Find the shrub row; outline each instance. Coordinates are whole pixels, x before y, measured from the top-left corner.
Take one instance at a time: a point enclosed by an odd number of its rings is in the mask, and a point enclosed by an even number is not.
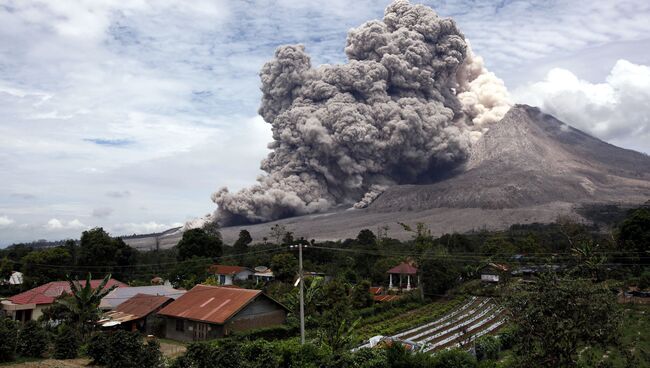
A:
[[[103,365],[109,368],[158,368],[162,366],[163,360],[158,341],[154,339],[144,342],[142,336],[137,332],[129,332],[120,330],[112,333],[96,333],[91,338],[86,351],[89,357],[93,360],[93,364],[98,365]]]
[[[10,319],[4,318],[0,318],[0,362],[6,362],[13,361],[17,355],[24,357],[39,358],[44,356],[48,349],[49,345],[48,333],[39,321],[27,321],[22,327],[16,322]],[[61,359],[76,358],[79,347],[79,339],[75,331],[66,325],[60,327],[58,332],[54,336],[54,357]]]

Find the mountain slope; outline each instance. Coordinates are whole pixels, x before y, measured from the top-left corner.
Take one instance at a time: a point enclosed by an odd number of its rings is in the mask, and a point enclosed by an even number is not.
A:
[[[455,175],[443,181],[427,185],[407,185],[391,187],[369,206],[371,211],[414,211],[440,207],[496,209],[517,208],[554,202],[585,203],[591,202],[608,203],[642,203],[650,197],[650,157],[637,152],[620,148],[599,140],[569,126],[535,108],[518,104],[511,109],[502,121],[493,125],[490,129],[473,147],[468,161]]]
[[[269,235],[271,225],[280,224],[299,237],[322,240],[355,237],[362,228],[374,230],[381,226],[388,226],[389,236],[402,239],[412,236],[398,225],[397,221],[413,224],[419,222],[427,224],[433,234],[464,232],[481,229],[502,229],[516,223],[553,222],[561,215],[571,215],[580,218],[575,208],[588,203],[613,203],[625,205],[638,205],[650,200],[650,156],[614,146],[573,128],[533,107],[517,105],[474,144],[467,162],[449,175],[432,184],[394,186],[384,192],[368,208],[357,210],[339,208],[323,213],[289,218],[262,224],[227,227],[221,230],[224,241],[232,244],[241,229],[248,229],[255,241],[260,241]],[[169,247],[180,238],[180,232],[163,239],[136,239],[138,245],[152,247],[157,244],[163,248]]]

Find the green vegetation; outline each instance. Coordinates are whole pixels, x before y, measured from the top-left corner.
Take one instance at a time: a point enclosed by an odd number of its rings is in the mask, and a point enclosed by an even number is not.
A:
[[[45,330],[38,321],[27,321],[19,331],[16,346],[16,352],[23,357],[31,357],[38,358],[43,356],[47,348],[48,338]]]
[[[516,225],[505,231],[446,234],[436,239],[423,224],[401,224],[413,237],[407,241],[392,240],[384,229],[362,229],[354,240],[316,242],[298,238],[278,224],[265,239],[252,239],[249,232],[241,231],[233,247],[224,246],[216,226],[187,231],[175,249],[138,252],[98,228],[84,232],[80,242],[66,241],[53,248],[37,249],[29,245],[16,245],[0,251],[0,271],[5,275],[13,269],[23,270],[28,281],[24,288],[69,277],[73,292],[45,310],[41,321],[27,324],[18,332],[14,322],[0,321],[0,362],[27,356],[42,356],[51,345],[54,357],[75,358],[81,348],[96,364],[112,367],[159,367],[164,364],[157,341],[144,341],[136,333],[94,334],[100,298],[108,292],[105,288],[108,276],[100,288],[79,287],[71,277],[90,277],[89,271],[103,276],[111,273],[134,285],[147,285],[155,275],[188,289],[199,283],[214,281],[207,269],[213,262],[251,267],[263,265],[272,267],[277,279],[270,282],[243,281],[240,286],[261,289],[291,309],[286,326],[237,333],[219,341],[190,344],[188,352],[172,363],[177,367],[497,367],[606,366],[621,367],[650,365],[649,307],[634,306],[622,308],[614,302],[620,287],[634,286],[642,289],[650,287],[649,253],[650,212],[646,207],[629,211],[611,233],[562,218],[553,224]],[[408,353],[397,347],[350,352],[351,348],[374,335],[390,335],[437,319],[465,302],[468,294],[501,297],[510,314],[510,326],[501,330],[498,338],[486,336],[475,342],[476,357],[461,351],[447,351],[434,356]],[[396,302],[374,303],[368,287],[388,284],[387,270],[401,262],[410,262],[418,266],[423,292],[404,293]],[[303,250],[304,269],[330,276],[305,278],[307,345],[298,344],[298,288],[293,286],[297,269],[297,249],[286,246],[297,241],[310,245]],[[505,264],[512,269],[538,268],[535,276],[506,278],[501,283],[487,285],[479,280],[481,267],[491,263]],[[42,326],[52,326],[51,321],[64,321],[62,327],[48,327],[49,339]],[[6,294],[15,290],[1,285],[0,292]]]

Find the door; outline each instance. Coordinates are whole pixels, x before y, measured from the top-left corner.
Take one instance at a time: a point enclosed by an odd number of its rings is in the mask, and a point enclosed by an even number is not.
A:
[[[197,323],[195,327],[194,334],[194,340],[206,340],[208,336],[208,324],[204,323]]]

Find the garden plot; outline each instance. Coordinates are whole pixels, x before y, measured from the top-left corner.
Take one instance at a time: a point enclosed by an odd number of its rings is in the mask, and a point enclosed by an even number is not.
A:
[[[505,314],[502,308],[498,307],[492,298],[472,297],[464,304],[437,320],[408,330],[392,336],[392,338],[415,343],[423,347],[421,351],[433,353],[444,349],[466,345],[478,337],[495,331],[505,323]]]

